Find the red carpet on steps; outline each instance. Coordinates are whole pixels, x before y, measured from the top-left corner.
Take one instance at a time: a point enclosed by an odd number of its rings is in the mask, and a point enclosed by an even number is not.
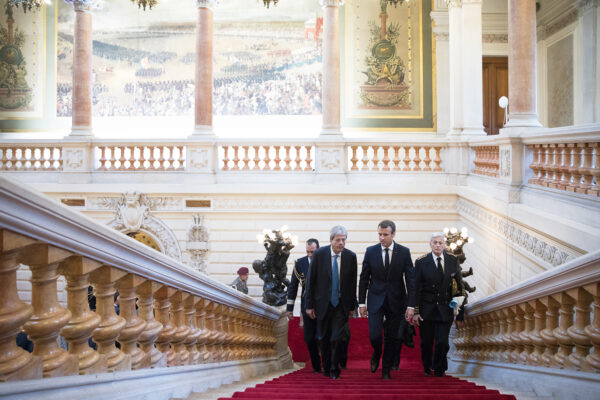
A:
[[[430,377],[423,374],[417,336],[415,349],[403,348],[399,371],[391,371],[392,379],[388,381],[381,380],[381,365],[376,373],[371,373],[369,368],[372,349],[368,337],[368,320],[360,318],[350,320],[351,334],[348,356],[348,368],[341,371],[341,379],[334,380],[312,372],[312,368],[303,337],[303,332],[299,325],[299,318],[294,318],[289,324],[288,340],[294,361],[306,362],[305,368],[258,385],[241,392],[234,393],[232,399],[267,400],[285,399],[290,400],[311,399],[371,400],[401,399],[414,400],[458,400],[462,399],[483,400],[501,400],[516,399],[511,395],[503,395],[495,390],[489,390],[482,386],[450,376],[440,377]]]

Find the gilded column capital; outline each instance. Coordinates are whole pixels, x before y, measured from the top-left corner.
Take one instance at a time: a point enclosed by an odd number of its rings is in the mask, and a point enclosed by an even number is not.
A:
[[[336,7],[343,6],[345,1],[346,0],[319,0],[319,3],[323,8],[328,7]]]
[[[207,8],[213,11],[214,11],[219,2],[219,0],[194,0],[197,8]]]
[[[461,0],[446,0],[447,7],[450,9],[451,8],[461,8],[462,6],[463,1]]]
[[[75,11],[84,11],[88,12],[95,9],[101,9],[104,5],[104,0],[66,0],[64,1],[72,5]]]

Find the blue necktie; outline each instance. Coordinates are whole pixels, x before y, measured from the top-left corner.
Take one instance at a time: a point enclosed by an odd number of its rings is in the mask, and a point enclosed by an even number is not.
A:
[[[331,304],[336,308],[339,302],[339,282],[338,267],[338,263],[337,261],[338,255],[334,255],[334,259],[332,269],[332,283],[331,300],[330,298]]]

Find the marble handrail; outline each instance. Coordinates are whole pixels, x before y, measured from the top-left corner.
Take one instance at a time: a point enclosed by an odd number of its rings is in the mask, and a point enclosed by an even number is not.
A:
[[[202,362],[236,360],[275,356],[275,323],[282,318],[281,312],[213,280],[138,242],[67,208],[34,191],[8,179],[0,176],[0,381],[16,380],[139,369],[152,367],[190,365]],[[24,303],[18,296],[16,272],[20,264],[31,269],[32,299],[31,304]],[[16,335],[23,330],[34,344],[33,354],[16,347]],[[60,275],[66,277],[67,307],[63,307],[57,300],[57,281]],[[87,294],[88,285],[93,285],[96,301],[96,311],[89,310]],[[114,294],[118,290],[120,300],[120,314],[114,308]],[[60,334],[68,344],[68,351],[58,346],[57,339]],[[98,345],[97,351],[87,344],[90,338]]]

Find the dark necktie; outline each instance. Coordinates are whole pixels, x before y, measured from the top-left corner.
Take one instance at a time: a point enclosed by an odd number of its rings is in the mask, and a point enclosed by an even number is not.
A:
[[[444,274],[444,272],[441,263],[441,257],[437,257],[437,270],[440,277],[443,278]]]
[[[390,266],[389,252],[389,248],[386,247],[384,250],[385,250],[385,257],[384,266],[386,271],[388,271]]]
[[[332,267],[332,288],[330,301],[333,306],[337,307],[339,300],[339,283],[338,264],[337,260],[339,255],[334,255],[334,259]]]

